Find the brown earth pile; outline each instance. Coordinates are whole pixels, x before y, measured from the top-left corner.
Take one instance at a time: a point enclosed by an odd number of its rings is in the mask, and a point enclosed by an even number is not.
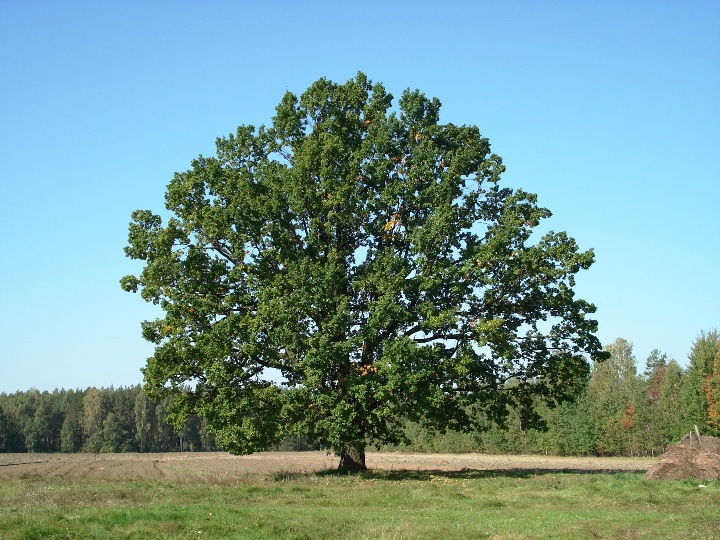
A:
[[[720,480],[720,439],[709,436],[701,436],[699,445],[697,437],[688,435],[679,442],[669,448],[645,474],[645,478],[674,480],[693,479],[699,481],[707,481]]]

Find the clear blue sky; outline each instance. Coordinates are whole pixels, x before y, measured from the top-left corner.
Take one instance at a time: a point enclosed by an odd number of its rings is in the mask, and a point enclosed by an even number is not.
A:
[[[197,154],[213,154],[215,137],[228,134],[240,124],[268,124],[285,89],[300,93],[321,75],[342,83],[360,70],[398,96],[405,87],[417,88],[443,101],[442,120],[477,125],[509,167],[504,183],[538,193],[540,203],[555,213],[546,227],[569,232],[583,248],[595,248],[597,263],[579,278],[577,294],[597,305],[601,339],[606,344],[621,336],[632,342],[640,365],[654,347],[683,363],[699,331],[720,327],[720,1],[493,2],[288,2],[121,2],[0,0],[0,387],[0,391],[140,384],[140,370],[153,348],[140,338],[140,320],[156,316],[152,308],[119,288],[118,279],[141,268],[123,255],[130,213],[137,208],[162,210],[164,189],[174,172],[186,170]]]

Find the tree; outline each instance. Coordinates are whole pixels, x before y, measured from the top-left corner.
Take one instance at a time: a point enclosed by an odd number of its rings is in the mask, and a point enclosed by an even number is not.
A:
[[[593,252],[582,252],[564,231],[533,238],[533,231],[551,212],[537,205],[537,196],[498,184],[505,166],[476,127],[439,123],[440,102],[417,91],[404,90],[395,111],[391,95],[361,74],[342,85],[321,78],[299,97],[286,92],[269,127],[240,126],[235,133],[217,140],[217,157],[198,157],[187,172],[175,174],[166,192],[167,223],[148,209],[133,212],[126,255],[145,263],[140,275],[122,278],[122,287],[161,307],[165,316],[143,323],[143,336],[157,346],[144,371],[146,388],[154,399],[177,393],[170,411],[177,427],[193,412],[207,417],[220,445],[233,453],[248,453],[271,446],[292,433],[322,442],[340,456],[341,469],[362,468],[367,444],[400,442],[404,420],[421,420],[432,428],[473,430],[482,416],[500,420],[515,406],[527,425],[534,423],[533,395],[551,403],[561,402],[588,370],[588,357],[603,358],[592,304],[573,296],[575,274],[593,264]]]
[[[111,410],[111,399],[108,391],[104,389],[89,388],[85,393],[83,400],[83,416],[82,423],[84,443],[83,447],[85,451],[97,453],[100,452],[103,445],[103,424],[107,416]]]
[[[82,420],[83,416],[82,407],[82,401],[79,401],[79,408],[75,402],[69,406],[61,428],[61,436],[60,451],[67,453],[74,453],[79,451],[82,445]]]
[[[712,393],[707,391],[712,387],[713,369],[713,363],[720,340],[720,335],[717,330],[712,330],[707,333],[703,331],[696,339],[688,356],[690,363],[683,380],[681,392],[681,397],[683,412],[683,420],[687,431],[692,430],[694,425],[698,426],[701,432],[707,433],[712,420],[710,417]]]
[[[9,396],[3,392],[0,396],[0,408],[3,418],[0,428],[3,432],[0,436],[0,442],[2,442],[0,449],[4,452],[22,452],[26,450],[21,430],[22,420],[18,405],[18,394],[10,394]]]
[[[682,420],[685,416],[681,396],[683,386],[683,371],[679,364],[672,358],[667,365],[664,376],[659,387],[659,395],[658,404],[660,420],[660,424],[659,428],[663,437],[663,444],[667,447],[670,443],[677,442],[685,434],[692,429]]]
[[[136,424],[135,429],[137,443],[140,452],[147,452],[153,450],[153,436],[155,420],[155,411],[157,404],[151,401],[148,397],[146,391],[140,390],[135,398],[134,409],[134,416]]]
[[[631,343],[621,337],[605,348],[610,354],[609,360],[595,366],[588,384],[586,396],[589,404],[588,413],[593,424],[596,452],[617,455],[629,452],[633,429],[635,425],[635,404],[633,400],[633,387],[636,380],[636,362]]]
[[[662,410],[660,402],[663,384],[668,368],[668,356],[657,349],[653,349],[646,359],[645,370],[637,388],[638,394],[635,398],[635,403],[639,405],[637,409],[639,425],[644,431],[640,434],[640,447],[646,453],[662,453],[667,445],[662,429],[663,423]]]
[[[716,346],[716,350],[712,365],[711,371],[706,378],[703,388],[708,402],[708,412],[707,416],[708,422],[708,426],[712,434],[716,436],[720,435],[720,338]]]
[[[33,422],[32,434],[31,438],[34,442],[35,446],[32,451],[48,452],[59,449],[59,442],[62,423],[62,416],[56,409],[54,405],[57,395],[57,391],[53,396],[47,392],[42,392],[37,395],[36,407]]]
[[[43,420],[41,415],[36,414],[39,406],[42,401],[41,394],[37,389],[32,389],[23,393],[18,393],[16,398],[19,424],[26,451],[31,453],[36,452],[41,452],[43,449],[44,428],[46,424]]]
[[[4,411],[1,402],[0,405],[0,452],[4,452],[6,447],[6,441],[8,438],[9,427],[9,423],[6,419]]]
[[[105,442],[106,447],[114,448],[113,452],[133,452],[138,450],[138,445],[136,439],[135,399],[141,390],[140,385],[116,389],[110,392],[110,396],[112,404],[112,411],[115,416],[110,425],[120,434],[114,434],[112,442],[107,439],[110,432],[106,422],[103,427]]]
[[[666,354],[657,349],[653,349],[647,358],[644,374],[646,378],[651,402],[655,405],[659,398],[659,388],[666,372],[668,359]]]
[[[180,438],[174,426],[169,421],[169,415],[168,411],[170,403],[174,400],[174,396],[168,395],[161,402],[156,403],[155,412],[155,421],[153,433],[151,435],[151,440],[153,441],[154,451],[175,451],[180,450]],[[182,422],[176,422],[177,429],[181,429],[185,422],[184,418]]]
[[[574,403],[564,403],[549,412],[548,422],[552,453],[556,455],[591,455],[596,453],[595,438],[593,431],[593,420],[590,416],[591,405],[587,397],[586,393],[582,393]]]

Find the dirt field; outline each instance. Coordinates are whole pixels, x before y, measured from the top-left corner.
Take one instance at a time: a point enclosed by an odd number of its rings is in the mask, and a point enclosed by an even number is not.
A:
[[[232,456],[226,453],[101,454],[0,454],[0,480],[25,475],[52,477],[128,480],[148,479],[153,480],[161,479],[211,481],[231,481],[252,476],[319,472],[338,467],[338,457],[321,452],[267,452],[244,456]],[[529,471],[546,472],[555,471],[578,472],[646,472],[656,460],[649,458],[594,458],[527,456],[498,456],[478,454],[436,454],[368,453],[365,461],[369,468],[386,470],[459,471],[465,469],[485,471]]]

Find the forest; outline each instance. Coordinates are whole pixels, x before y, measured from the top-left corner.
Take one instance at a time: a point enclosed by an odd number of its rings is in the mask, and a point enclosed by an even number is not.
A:
[[[518,412],[511,410],[505,425],[490,425],[482,432],[463,433],[451,431],[437,433],[416,422],[406,422],[407,443],[398,447],[381,446],[383,450],[434,452],[535,453],[554,455],[650,456],[659,454],[697,425],[702,434],[720,436],[720,335],[717,330],[700,333],[693,343],[686,368],[656,349],[645,360],[642,372],[631,343],[621,337],[606,347],[611,358],[593,365],[585,385],[577,390],[576,399],[550,408],[538,403],[537,409],[547,429],[523,429]],[[160,402],[151,400],[140,385],[130,387],[43,391],[32,390],[0,395],[0,452],[156,452],[220,450],[204,418],[190,416],[180,428],[173,427],[167,420],[168,398]],[[282,442],[275,450],[304,450],[322,447],[313,441],[295,437]]]

